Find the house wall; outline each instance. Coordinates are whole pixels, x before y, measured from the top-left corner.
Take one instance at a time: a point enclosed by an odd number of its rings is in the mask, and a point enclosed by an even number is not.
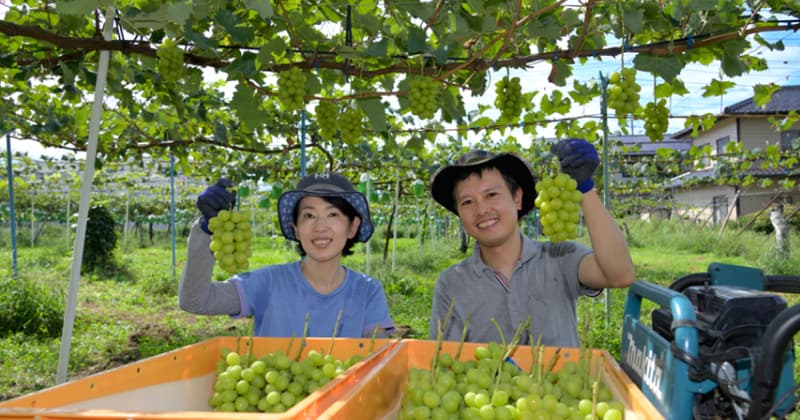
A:
[[[711,154],[716,155],[720,153],[724,153],[724,150],[720,151],[717,150],[717,140],[727,136],[730,141],[737,141],[737,134],[736,119],[726,118],[717,122],[713,129],[706,131],[705,130],[698,132],[698,136],[694,138],[692,144],[700,149],[706,145],[711,145]],[[714,162],[705,162],[705,165],[700,165],[700,161],[695,163],[699,165],[698,169],[706,169],[712,166]]]
[[[755,148],[759,148],[763,149],[769,145],[780,145],[781,133],[775,130],[770,124],[767,118],[739,118],[740,124],[740,134],[739,139],[743,144],[743,148],[747,150]]]
[[[711,185],[706,187],[696,187],[690,190],[677,190],[674,195],[675,206],[673,210],[673,215],[680,218],[688,218],[700,222],[713,221],[713,208],[712,204],[714,196],[723,196],[727,197],[728,208],[721,210],[726,214],[734,204],[733,199],[735,195],[734,187]],[[731,219],[735,219],[738,215],[735,209],[731,215]]]
[[[713,197],[718,196],[726,196],[728,208],[720,210],[722,215],[727,215],[727,211],[731,211],[730,219],[732,220],[742,216],[758,212],[766,208],[775,197],[776,191],[772,189],[766,189],[758,187],[745,187],[739,196],[738,208],[730,209],[736,206],[734,199],[737,193],[733,187],[712,185],[705,187],[696,187],[691,190],[678,190],[674,196],[675,206],[673,210],[673,216],[695,220],[702,223],[714,221],[713,206]],[[780,201],[786,203],[800,204],[800,191],[794,190],[784,195]],[[723,221],[725,216],[722,216]]]

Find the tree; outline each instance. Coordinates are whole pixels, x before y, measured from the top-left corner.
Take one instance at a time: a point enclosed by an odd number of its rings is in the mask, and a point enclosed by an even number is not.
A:
[[[565,1],[375,2],[346,3],[249,0],[80,0],[64,1],[12,0],[0,25],[0,93],[6,99],[0,107],[0,126],[12,127],[18,137],[69,150],[85,150],[98,50],[113,50],[108,76],[108,96],[99,141],[100,157],[119,161],[174,153],[187,173],[191,162],[203,162],[210,177],[223,172],[246,178],[297,179],[300,136],[307,132],[308,170],[337,169],[351,175],[388,167],[409,170],[409,182],[453,155],[429,146],[444,142],[458,149],[460,135],[466,128],[505,131],[508,126],[522,126],[525,134],[535,137],[538,128],[556,121],[557,134],[597,138],[598,122],[561,117],[572,107],[599,97],[602,89],[593,83],[565,85],[575,66],[597,58],[636,54],[634,68],[663,80],[655,89],[655,99],[688,93],[679,76],[686,64],[720,62],[722,73],[730,77],[768,69],[763,59],[745,52],[755,44],[782,50],[781,42],[770,44],[759,34],[770,31],[796,31],[800,26],[798,5],[775,0],[756,3],[741,1],[629,0],[614,2],[586,1],[577,6]],[[510,78],[496,89],[493,70],[523,68],[542,61],[552,65],[547,82],[559,88],[550,94],[516,91]],[[514,103],[481,104],[479,115],[465,116],[463,97],[480,95],[492,88]],[[107,6],[115,6],[115,39],[105,41],[100,35]],[[730,87],[717,80],[709,80],[707,95],[722,95]],[[483,114],[494,106],[507,110],[495,119]],[[509,136],[498,148],[520,148],[515,138]],[[641,119],[643,106],[623,111]],[[210,70],[218,72],[225,80],[209,79]],[[330,116],[332,103],[336,118],[319,118],[318,111]]]

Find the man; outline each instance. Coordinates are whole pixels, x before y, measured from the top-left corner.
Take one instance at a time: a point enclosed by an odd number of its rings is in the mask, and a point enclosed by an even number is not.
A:
[[[603,288],[628,287],[634,280],[634,270],[626,240],[594,189],[592,175],[599,163],[596,150],[584,139],[563,139],[551,149],[559,158],[562,172],[572,176],[582,194],[581,208],[592,247],[569,241],[555,243],[534,241],[522,234],[517,221],[533,208],[536,195],[534,177],[527,163],[514,154],[473,151],[464,155],[453,164],[440,169],[432,178],[431,191],[433,198],[445,208],[458,215],[465,231],[476,240],[473,255],[441,272],[435,286],[430,327],[430,339],[436,338],[441,327],[443,340],[459,341],[465,325],[469,321],[466,340],[477,342],[500,342],[501,338],[493,320],[499,325],[506,340],[510,340],[518,326],[530,318],[533,343],[529,343],[527,331],[520,342],[534,345],[539,338],[544,346],[578,347],[576,303],[579,295],[597,296]],[[452,302],[453,306],[450,317],[446,319]]]

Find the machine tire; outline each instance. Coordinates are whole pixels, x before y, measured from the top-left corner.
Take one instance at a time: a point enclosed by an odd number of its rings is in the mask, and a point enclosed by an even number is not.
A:
[[[711,279],[709,273],[705,272],[701,272],[699,273],[692,273],[681,277],[677,279],[671,284],[670,283],[669,289],[676,291],[681,292],[691,286],[704,285],[711,285]]]
[[[789,293],[796,293],[800,294],[800,276],[794,275],[767,275],[764,284],[764,289],[769,291]]]

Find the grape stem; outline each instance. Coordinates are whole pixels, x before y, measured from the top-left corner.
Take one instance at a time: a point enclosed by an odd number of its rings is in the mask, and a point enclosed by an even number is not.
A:
[[[464,342],[465,342],[468,329],[470,322],[471,314],[468,314],[465,323],[462,333],[461,339],[459,343],[455,357],[455,360],[459,360],[463,347]]]
[[[338,333],[338,328],[341,321],[343,315],[343,311],[341,309],[339,312],[334,326],[333,335],[331,339],[331,342],[328,354],[332,354],[332,352],[334,347],[335,339]]]

